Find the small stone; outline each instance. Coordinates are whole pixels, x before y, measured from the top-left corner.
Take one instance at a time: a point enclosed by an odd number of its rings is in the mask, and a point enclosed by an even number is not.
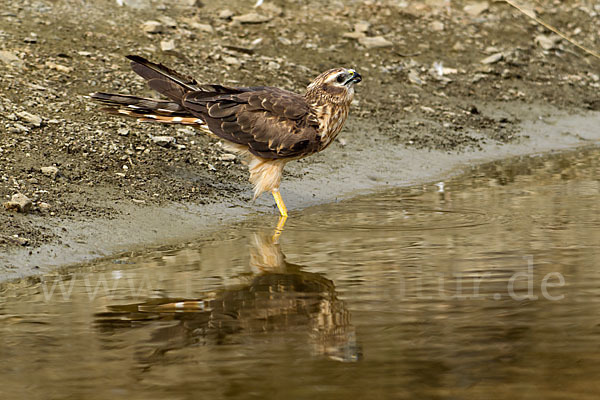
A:
[[[172,18],[168,16],[163,16],[165,15],[158,17],[159,22],[160,22],[165,26],[171,28],[176,28],[177,26],[177,22]]]
[[[36,127],[40,127],[42,123],[42,118],[36,115],[24,111],[22,112],[18,112],[16,115],[22,120]]]
[[[268,68],[272,70],[278,70],[282,67],[278,63],[273,61],[269,61],[267,65]]]
[[[170,51],[174,51],[176,47],[175,45],[175,41],[171,39],[169,40],[164,40],[160,42],[160,46],[162,51],[166,52]]]
[[[15,193],[12,197],[10,201],[3,204],[6,210],[12,211],[16,211],[22,213],[26,213],[30,210],[32,206],[32,202],[29,198],[24,195],[20,193]]]
[[[154,20],[150,20],[145,22],[144,22],[141,27],[144,32],[147,33],[153,34],[160,33],[164,31],[164,26],[159,22]]]
[[[39,204],[38,202],[38,207],[42,210],[47,210],[51,208],[50,204],[49,204],[45,202],[40,202]]]
[[[489,46],[484,49],[484,53],[489,54],[494,54],[500,52],[500,49],[498,47],[494,46]]]
[[[18,67],[22,67],[23,63],[21,59],[14,53],[10,52],[11,51],[0,50],[0,62]]]
[[[205,32],[208,33],[212,33],[214,32],[214,28],[211,25],[207,24],[203,24],[194,22],[190,24],[191,27],[199,31]]]
[[[430,31],[439,32],[444,30],[445,27],[443,23],[439,21],[434,21],[429,24]]]
[[[271,19],[270,17],[266,16],[256,13],[249,13],[242,15],[238,16],[234,16],[232,19],[237,22],[239,22],[243,24],[257,24],[269,22]]]
[[[393,45],[393,43],[385,39],[384,37],[380,36],[376,36],[374,37],[363,37],[358,39],[359,43],[365,47],[369,49],[376,48],[388,47]]]
[[[499,52],[501,53],[497,53],[490,55],[491,56],[485,58],[480,61],[483,64],[491,64],[496,63],[502,60],[504,57],[503,53]]]
[[[77,51],[78,55],[85,57],[89,57],[93,54],[91,52],[85,51]]]
[[[465,49],[465,47],[463,43],[459,41],[460,42],[456,42],[452,48],[453,51],[464,51]]]
[[[488,2],[478,2],[480,3],[475,3],[467,5],[463,8],[463,11],[472,17],[476,17],[478,16],[487,10],[488,10],[489,6]]]
[[[73,71],[73,68],[52,62],[53,61],[46,61],[45,65],[49,68],[57,71],[65,73],[69,73]]]
[[[130,131],[126,128],[119,128],[117,131],[117,133],[121,136],[128,136]]]
[[[173,144],[175,144],[175,138],[171,136],[151,136],[151,140],[156,144],[162,147],[168,147]]]
[[[545,50],[550,50],[555,49],[557,45],[560,41],[561,40],[560,36],[556,35],[538,35],[537,37],[536,35],[534,42],[537,44]]]
[[[237,66],[241,66],[242,62],[237,58],[229,56],[223,56],[222,59],[226,64],[231,65]]]
[[[423,83],[423,81],[415,70],[411,70],[408,75],[408,78],[410,82],[418,85],[422,85]]]
[[[224,153],[226,154],[222,154],[219,158],[219,160],[224,161],[234,161],[237,157],[236,155],[228,153]]]
[[[59,170],[57,167],[53,166],[50,166],[46,167],[42,167],[41,170],[42,174],[43,174],[52,178],[57,178],[55,177],[59,174]]]
[[[227,9],[225,9],[221,11],[218,16],[221,19],[231,19],[234,15],[234,14],[231,10]]]
[[[342,37],[350,39],[358,39],[366,37],[365,33],[363,32],[347,32],[343,34]]]
[[[21,124],[17,123],[15,123],[13,127],[8,130],[12,133],[25,133],[29,132],[29,128]]]
[[[279,38],[278,36],[278,41],[283,44],[283,45],[288,46],[292,44],[291,40],[288,39],[284,37],[280,36]]]
[[[354,25],[354,30],[355,32],[359,32],[366,33],[370,27],[370,23],[366,21],[360,21],[355,24]]]

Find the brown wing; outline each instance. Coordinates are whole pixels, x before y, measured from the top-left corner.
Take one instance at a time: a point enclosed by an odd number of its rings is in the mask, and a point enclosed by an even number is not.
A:
[[[281,89],[270,87],[242,88],[230,88],[214,85],[205,85],[201,90],[187,93],[182,100],[183,107],[202,117],[215,135],[234,143],[248,146],[250,152],[260,157],[272,159],[300,157],[317,151],[319,142],[317,120],[310,114],[310,108],[302,96]]]

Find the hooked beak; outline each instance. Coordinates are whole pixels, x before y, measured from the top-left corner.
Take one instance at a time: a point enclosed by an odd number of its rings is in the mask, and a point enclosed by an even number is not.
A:
[[[362,81],[362,76],[354,70],[350,69],[352,70],[348,70],[350,77],[346,82],[345,85],[353,84],[354,83],[358,83]]]

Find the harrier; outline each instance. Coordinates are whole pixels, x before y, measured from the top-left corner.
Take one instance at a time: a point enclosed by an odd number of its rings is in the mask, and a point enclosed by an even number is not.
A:
[[[254,200],[267,190],[272,193],[282,217],[287,217],[287,210],[279,191],[283,168],[287,162],[299,159],[323,150],[332,143],[342,128],[347,116],[354,94],[354,84],[361,82],[361,75],[352,69],[340,68],[331,69],[319,75],[307,88],[306,92],[302,95],[274,87],[230,87],[217,84],[201,84],[160,64],[153,63],[139,56],[126,56],[130,60],[133,71],[145,79],[150,87],[168,99],[162,100],[126,95],[102,93],[93,93],[91,97],[105,106],[104,111],[134,117],[141,121],[188,124],[223,139],[229,149],[242,156],[249,167],[250,181],[254,186]]]

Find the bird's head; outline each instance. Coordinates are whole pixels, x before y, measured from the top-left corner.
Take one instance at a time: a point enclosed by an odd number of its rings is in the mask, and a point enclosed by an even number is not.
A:
[[[361,82],[362,76],[353,69],[340,68],[336,68],[327,71],[321,74],[314,79],[312,83],[308,86],[306,94],[307,99],[319,102],[323,100],[338,104],[348,104],[352,101],[354,94],[354,84]]]

